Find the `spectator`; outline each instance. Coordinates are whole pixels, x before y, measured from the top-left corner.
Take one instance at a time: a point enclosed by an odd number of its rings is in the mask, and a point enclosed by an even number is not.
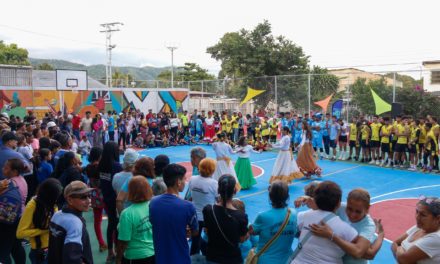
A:
[[[115,174],[112,180],[112,187],[117,195],[120,191],[122,187],[133,175],[133,167],[137,160],[139,156],[138,152],[133,149],[130,148],[126,150],[124,154],[122,168],[123,166],[123,171],[119,172],[120,173]]]
[[[422,196],[417,204],[416,213],[416,225],[412,227],[392,243],[392,251],[396,259],[400,263],[420,263],[429,264],[440,263],[440,199],[437,197],[424,197]]]
[[[81,213],[89,211],[90,201],[90,193],[93,188],[88,188],[86,184],[80,181],[74,181],[65,187],[64,192],[64,197],[66,201],[66,205],[62,210],[55,213],[52,218],[49,225],[50,235],[49,242],[48,263],[93,264],[93,259],[90,242],[89,235],[85,226],[85,220]]]
[[[204,226],[203,217],[203,213],[202,211],[205,206],[215,204],[217,195],[218,186],[218,182],[211,177],[214,172],[216,167],[216,161],[209,158],[204,158],[199,164],[200,176],[196,176],[192,177],[189,183],[188,189],[191,194],[191,199],[196,209],[199,227],[199,234],[193,238],[191,246],[191,255],[198,254],[200,250],[200,236],[202,229]]]
[[[94,227],[95,232],[99,245],[99,251],[101,252],[107,250],[108,246],[104,241],[101,228],[102,218],[103,211],[105,206],[102,194],[100,187],[99,169],[98,168],[99,164],[102,154],[102,148],[98,147],[93,147],[90,152],[88,159],[89,163],[84,170],[86,174],[89,179],[89,186],[94,189],[91,193],[91,205],[93,209]]]
[[[162,154],[160,155],[156,156],[154,160],[154,169],[156,178],[162,178],[164,168],[171,163],[168,156]]]
[[[116,231],[118,220],[116,209],[116,194],[112,186],[112,182],[114,175],[123,170],[119,162],[119,149],[118,144],[112,141],[108,141],[104,146],[103,150],[103,154],[98,167],[100,174],[100,187],[104,198],[104,202],[106,206],[106,211],[108,216],[107,237],[108,253],[107,260],[110,262],[115,259],[115,255],[113,246],[116,235]]]
[[[53,167],[50,161],[52,157],[50,150],[46,148],[42,148],[39,150],[39,154],[37,158],[34,166],[37,171],[37,180],[38,184],[40,184],[52,175],[53,171]]]
[[[264,212],[258,214],[254,222],[250,228],[250,234],[255,235],[259,235],[259,241],[255,251],[258,256],[258,263],[286,263],[289,257],[292,253],[292,248],[291,246],[297,232],[296,210],[292,208],[288,208],[289,191],[287,183],[280,181],[274,181],[269,188],[269,198],[271,202],[272,208]],[[283,230],[278,237],[275,236],[281,229]],[[270,245],[267,249],[267,244],[274,239],[275,239]],[[287,220],[286,225],[283,224]]]
[[[16,236],[16,232],[18,225],[18,221],[25,208],[25,203],[28,190],[26,182],[23,176],[21,176],[25,168],[24,164],[21,159],[13,158],[6,161],[2,168],[2,172],[6,179],[1,182],[0,186],[6,186],[7,190],[17,186],[20,199],[14,199],[19,202],[14,205],[14,209],[21,205],[21,209],[18,214],[17,220],[12,223],[4,223],[5,218],[2,218],[3,222],[0,222],[0,232],[1,236],[0,243],[0,263],[11,264],[10,255],[12,255],[15,263],[25,263],[26,255],[20,240]],[[5,189],[0,189],[0,193],[4,193]],[[7,206],[5,210],[9,209]]]
[[[357,231],[334,214],[340,206],[342,194],[340,187],[336,183],[329,181],[324,181],[319,184],[315,191],[314,198],[318,210],[310,210],[299,213],[297,222],[300,233],[300,240],[302,247],[297,253],[291,263],[297,264],[304,263],[308,264],[321,263],[342,263],[342,258],[345,252],[330,240],[314,236],[306,235],[310,232],[309,225],[316,224],[322,222],[327,223],[332,229],[335,235],[347,241],[352,242],[357,236]]]
[[[207,230],[208,241],[207,250],[207,260],[216,263],[242,263],[243,261],[238,243],[245,241],[248,237],[248,216],[233,206],[232,199],[236,191],[236,181],[234,177],[230,175],[222,175],[218,181],[218,193],[220,196],[219,201],[214,205],[207,205],[203,210],[204,223]]]
[[[36,196],[31,199],[27,205],[18,226],[17,233],[17,239],[23,239],[25,238],[30,240],[31,249],[29,254],[29,258],[32,264],[46,264],[49,244],[49,223],[52,216],[58,209],[56,205],[57,198],[62,194],[62,187],[60,182],[57,179],[51,178],[42,182],[37,190]]]
[[[0,147],[0,168],[3,168],[8,159],[19,159],[24,163],[26,167],[25,171],[29,171],[29,167],[30,165],[28,161],[23,155],[19,153],[14,150],[17,146],[17,136],[12,132],[7,132],[2,135],[2,144]],[[3,180],[5,177],[0,169],[0,180]]]
[[[117,253],[117,264],[122,263],[142,263],[146,264],[155,263],[152,225],[149,220],[149,201],[152,197],[152,191],[146,179],[141,176],[135,176],[130,180],[128,194],[128,199],[132,204],[122,212],[120,217]]]
[[[193,167],[192,176],[194,176],[199,175],[198,166],[202,159],[206,158],[206,152],[203,148],[197,147],[196,148],[192,148],[190,154],[191,152],[191,164]]]
[[[183,166],[175,164],[171,164],[165,167],[163,174],[163,179],[167,187],[167,192],[159,196],[153,198],[150,204],[150,219],[153,229],[153,237],[155,253],[155,258],[157,263],[174,263],[187,264],[191,263],[188,244],[186,239],[187,235],[187,228],[194,237],[198,232],[197,218],[196,211],[192,203],[179,198],[179,192],[182,192],[185,186],[184,178],[186,170]]]

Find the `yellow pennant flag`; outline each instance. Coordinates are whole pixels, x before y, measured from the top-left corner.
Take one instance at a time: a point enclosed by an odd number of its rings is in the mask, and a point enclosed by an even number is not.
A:
[[[256,96],[258,96],[260,94],[265,92],[265,90],[256,90],[248,87],[247,90],[247,94],[245,98],[244,98],[240,104],[241,107],[242,105],[250,100]]]
[[[381,98],[371,89],[370,88],[373,97],[376,109],[376,114],[379,115],[386,112],[390,112],[392,108],[392,106]]]

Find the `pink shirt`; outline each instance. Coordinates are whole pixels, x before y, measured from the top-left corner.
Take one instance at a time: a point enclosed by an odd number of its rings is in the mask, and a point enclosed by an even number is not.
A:
[[[12,178],[11,180],[13,181],[18,188],[21,195],[22,201],[22,213],[23,213],[25,209],[25,205],[28,192],[28,187],[26,182],[23,176],[20,175],[20,176]]]
[[[31,146],[34,150],[38,150],[39,148],[39,140],[35,138],[34,138],[31,144]]]

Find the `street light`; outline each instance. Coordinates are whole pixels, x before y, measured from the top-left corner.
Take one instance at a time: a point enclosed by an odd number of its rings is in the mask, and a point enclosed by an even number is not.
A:
[[[174,79],[174,67],[173,58],[174,50],[178,49],[177,48],[176,46],[167,46],[167,47],[171,52],[171,88],[174,88],[174,83],[173,85]]]

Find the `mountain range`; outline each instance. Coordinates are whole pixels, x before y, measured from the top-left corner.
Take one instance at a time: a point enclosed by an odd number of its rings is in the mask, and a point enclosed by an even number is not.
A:
[[[55,69],[81,70],[87,70],[89,77],[99,80],[100,79],[105,79],[105,65],[101,64],[88,66],[63,60],[49,59],[45,59],[29,58],[31,65],[35,67],[41,64],[46,63],[50,65]],[[118,71],[125,74],[129,73],[131,75],[137,80],[155,80],[160,73],[165,70],[170,70],[170,67],[163,67],[161,68],[148,66],[144,67],[126,67],[112,66],[112,72]]]

